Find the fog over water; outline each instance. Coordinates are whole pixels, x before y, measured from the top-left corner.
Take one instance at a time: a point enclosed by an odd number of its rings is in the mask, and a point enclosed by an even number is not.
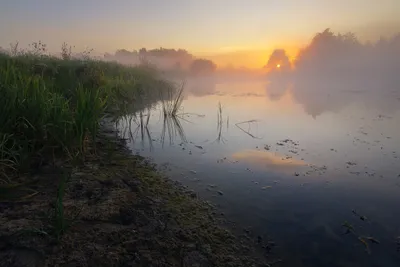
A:
[[[167,124],[158,111],[163,105],[158,105],[151,111],[147,135],[142,134],[133,125],[130,146],[133,152],[150,157],[170,176],[196,191],[198,195],[215,203],[228,219],[251,232],[255,236],[272,239],[276,245],[271,251],[284,259],[280,266],[399,266],[400,215],[397,211],[400,197],[400,35],[372,43],[362,43],[352,34],[335,34],[329,29],[315,35],[294,61],[289,60],[285,51],[281,49],[274,51],[261,72],[240,71],[236,69],[192,72],[190,68],[186,73],[164,72],[178,83],[185,81],[184,99],[178,117]],[[121,131],[125,133],[127,124],[121,122]],[[348,231],[348,224],[355,230]],[[378,245],[370,240],[379,240]]]

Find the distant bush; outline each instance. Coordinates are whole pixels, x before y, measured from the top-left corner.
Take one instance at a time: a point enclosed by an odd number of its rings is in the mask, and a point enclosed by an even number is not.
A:
[[[197,59],[193,61],[190,66],[190,70],[192,74],[210,74],[214,73],[216,69],[216,65],[211,60],[201,59]]]

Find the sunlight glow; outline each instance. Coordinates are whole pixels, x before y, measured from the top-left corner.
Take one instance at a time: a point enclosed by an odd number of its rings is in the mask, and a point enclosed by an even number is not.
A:
[[[280,68],[282,66],[279,64],[277,64],[277,68]]]

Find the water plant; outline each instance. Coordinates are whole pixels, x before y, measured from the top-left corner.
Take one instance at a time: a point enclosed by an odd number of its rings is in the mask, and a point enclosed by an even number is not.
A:
[[[32,46],[33,52],[18,51],[18,42],[14,46],[11,54],[0,53],[0,178],[4,182],[11,182],[8,174],[28,171],[47,164],[54,164],[57,159],[69,160],[76,159],[83,161],[87,155],[96,152],[96,140],[101,122],[106,118],[116,121],[127,114],[132,113],[158,101],[161,95],[174,94],[174,86],[169,82],[161,78],[155,70],[138,66],[130,67],[111,62],[89,59],[77,59],[72,57],[70,53],[70,47],[64,44],[61,52],[62,58],[51,56],[45,54],[45,45],[39,41]],[[176,114],[182,101],[182,89],[180,89],[176,100],[168,111],[172,114]]]

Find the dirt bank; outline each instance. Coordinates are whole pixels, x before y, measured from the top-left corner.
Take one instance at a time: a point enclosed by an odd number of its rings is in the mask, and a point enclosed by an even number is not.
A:
[[[121,141],[111,142],[109,138],[102,138],[98,143],[96,155],[86,159],[85,163],[79,167],[72,167],[65,162],[47,166],[37,174],[18,178],[21,184],[7,189],[0,200],[0,266],[239,266],[268,266],[262,250],[258,250],[251,239],[238,237],[222,227],[224,220],[216,217],[213,208],[209,203],[199,200],[194,192],[189,192],[182,186],[164,177],[145,159],[138,156],[132,156]]]

